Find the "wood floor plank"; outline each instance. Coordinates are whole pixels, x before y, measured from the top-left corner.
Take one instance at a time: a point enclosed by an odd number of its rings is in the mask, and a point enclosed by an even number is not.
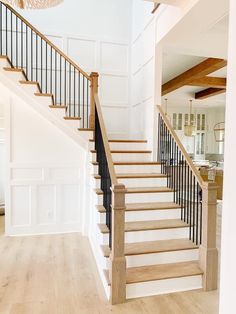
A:
[[[23,237],[7,237],[3,235],[4,225],[4,216],[0,216],[0,301],[0,313],[5,314],[78,314],[160,314],[191,314],[218,314],[218,291],[206,292],[200,290],[148,297],[131,300],[122,305],[111,306],[106,298],[91,249],[87,238],[82,236],[78,233],[68,234],[46,235]],[[47,267],[47,273],[53,274],[49,277],[40,275]],[[50,290],[46,287],[50,285]],[[40,299],[45,301],[36,301]]]

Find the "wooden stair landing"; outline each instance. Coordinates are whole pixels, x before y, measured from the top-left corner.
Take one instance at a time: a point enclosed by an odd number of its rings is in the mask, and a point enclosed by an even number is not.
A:
[[[116,174],[117,179],[138,179],[155,178],[166,178],[167,176],[167,175],[159,173],[123,173],[119,174]],[[95,180],[96,179],[100,179],[102,177],[99,175],[94,175]]]
[[[202,275],[203,273],[199,266],[198,267],[198,262],[192,261],[188,262],[174,263],[168,264],[154,265],[137,267],[127,268],[126,283],[129,284],[154,281],[161,280],[177,278]],[[108,283],[110,286],[108,271],[105,271],[105,275]]]
[[[149,241],[133,243],[126,243],[125,246],[125,255],[127,256],[138,255],[149,254],[160,253],[177,251],[190,250],[198,249],[200,247],[198,246],[188,239],[171,239],[171,240]],[[108,258],[110,255],[110,249],[108,245],[102,245],[101,247],[104,257]]]
[[[174,229],[180,228],[184,228],[189,227],[187,223],[179,219],[166,219],[164,220],[141,221],[127,222],[125,224],[125,232],[145,231],[152,230]],[[100,228],[101,233],[105,234],[109,233],[109,231],[106,225],[107,224],[98,224],[99,230]]]

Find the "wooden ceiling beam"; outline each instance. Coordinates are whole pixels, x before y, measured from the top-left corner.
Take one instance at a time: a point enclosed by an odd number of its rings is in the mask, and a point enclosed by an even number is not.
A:
[[[206,87],[219,88],[226,88],[226,78],[214,77],[207,76],[197,79],[194,80],[190,83],[187,85],[194,86]]]
[[[186,85],[189,85],[193,80],[201,78],[220,69],[225,67],[227,65],[227,61],[223,59],[213,58],[208,58],[199,64],[190,69],[171,80],[163,85],[162,86],[162,96],[163,96],[169,93]]]
[[[225,87],[224,89],[220,88],[209,88],[202,91],[198,91],[200,92],[195,93],[195,99],[200,100],[201,100],[214,96],[227,92],[226,91]]]

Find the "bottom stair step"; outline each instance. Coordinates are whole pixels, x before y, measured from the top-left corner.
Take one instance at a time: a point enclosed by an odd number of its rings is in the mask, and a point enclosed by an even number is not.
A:
[[[177,278],[196,276],[203,275],[203,271],[199,268],[198,262],[193,262],[173,263],[171,264],[155,265],[127,268],[126,284],[130,284],[153,281]],[[106,269],[105,274],[108,283],[110,286],[108,272]]]
[[[188,239],[173,239],[169,240],[151,241],[132,243],[126,243],[125,246],[125,255],[128,256],[136,255],[149,254],[158,253],[169,252],[185,250],[191,250],[198,249],[198,246]],[[110,250],[109,246],[105,245],[101,246],[103,253],[104,257],[108,258],[110,254]]]

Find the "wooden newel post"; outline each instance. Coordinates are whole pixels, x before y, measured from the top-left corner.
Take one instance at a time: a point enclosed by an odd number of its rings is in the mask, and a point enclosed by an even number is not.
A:
[[[110,279],[111,287],[110,302],[113,304],[117,304],[124,303],[126,299],[126,261],[124,252],[125,234],[125,186],[122,184],[117,184],[112,186],[112,248],[110,256],[109,279]]]
[[[208,291],[217,289],[218,275],[218,251],[216,247],[217,220],[217,184],[210,182],[204,182],[202,189],[202,243],[200,247],[200,268],[204,271],[203,280],[203,287],[205,291]]]
[[[95,129],[95,106],[94,95],[98,93],[98,80],[99,74],[97,72],[93,72],[90,74],[91,80],[91,87],[90,104],[90,111],[89,124],[89,128],[94,129]]]

